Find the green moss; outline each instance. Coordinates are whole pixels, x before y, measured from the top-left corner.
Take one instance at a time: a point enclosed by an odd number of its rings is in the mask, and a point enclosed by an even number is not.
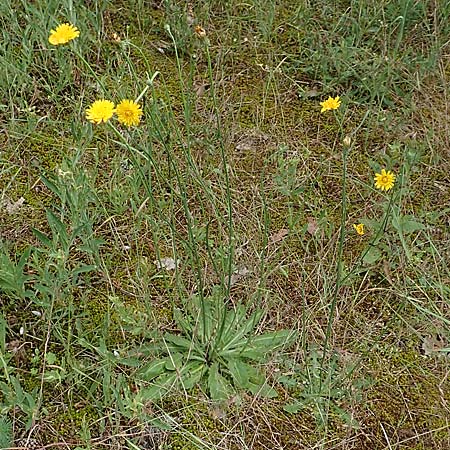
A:
[[[99,411],[97,411],[93,405],[82,405],[75,408],[72,407],[66,410],[57,410],[53,412],[54,416],[52,421],[59,436],[66,439],[78,439],[80,436],[80,432],[86,425],[90,430],[92,437],[98,437],[98,426],[93,426],[99,420]]]
[[[2,157],[5,169],[0,172],[0,184],[3,188],[1,193],[3,201],[1,207],[0,216],[3,226],[2,232],[5,239],[13,242],[19,247],[33,241],[32,228],[46,229],[45,208],[49,207],[54,201],[53,197],[39,180],[41,174],[51,171],[60,163],[62,157],[59,149],[62,145],[54,128],[48,127],[43,130],[31,132],[26,126],[15,125],[13,136],[18,136],[5,143]],[[24,203],[11,214],[7,213],[4,205],[16,203],[20,198],[24,198]],[[17,230],[17,223],[22,223],[19,234]]]
[[[450,399],[450,391],[447,386],[442,390],[438,373],[434,373],[429,365],[434,363],[420,356],[417,351],[418,342],[409,348],[402,349],[390,347],[386,349],[386,357],[378,361],[376,383],[368,392],[368,406],[375,419],[371,426],[378,430],[377,434],[381,437],[383,431],[377,427],[379,423],[387,424],[390,428],[398,431],[414,429],[417,434],[425,433],[429,430],[439,430],[447,423],[440,413],[442,397]],[[435,442],[446,442],[443,434],[436,433],[431,436]],[[414,448],[421,448],[422,443],[418,443]]]
[[[188,399],[175,398],[167,402],[163,405],[164,411],[173,411],[172,415],[175,416],[181,431],[175,431],[170,434],[166,449],[169,450],[197,450],[203,447],[196,443],[195,437],[206,444],[214,445],[215,442],[219,442],[226,429],[222,420],[213,418],[213,414],[210,406],[205,401],[199,401],[195,396]]]
[[[79,307],[80,312],[83,316],[83,325],[87,327],[85,329],[94,331],[102,328],[107,323],[109,328],[117,322],[116,312],[111,309],[109,299],[100,293],[96,295],[93,291],[88,295],[84,295]]]

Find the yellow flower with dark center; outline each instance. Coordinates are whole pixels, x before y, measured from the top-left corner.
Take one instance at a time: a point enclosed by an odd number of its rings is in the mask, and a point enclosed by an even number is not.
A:
[[[396,177],[391,171],[387,171],[383,169],[382,168],[381,173],[376,173],[374,179],[375,183],[375,187],[378,189],[387,191],[393,188]]]
[[[353,226],[356,231],[358,235],[365,235],[364,224],[360,223],[358,224],[353,224]]]
[[[107,122],[113,115],[115,111],[114,107],[114,103],[108,100],[96,100],[86,111],[86,117],[91,123],[98,124],[102,122]]]
[[[330,96],[327,100],[320,103],[321,107],[322,105],[321,113],[325,112],[329,110],[335,110],[339,108],[341,104],[340,97],[338,96],[337,95],[334,99]]]
[[[65,44],[79,36],[80,32],[77,27],[69,23],[65,23],[60,25],[55,29],[50,31],[49,42],[53,45],[58,45]]]
[[[143,113],[141,108],[139,104],[138,104],[132,100],[123,100],[116,106],[116,112],[119,122],[129,127],[133,125],[139,125],[141,117]]]

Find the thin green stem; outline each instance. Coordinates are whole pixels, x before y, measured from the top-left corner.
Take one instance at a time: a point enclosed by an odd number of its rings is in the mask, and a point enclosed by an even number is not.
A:
[[[75,48],[74,53],[77,55],[87,68],[101,87],[103,91],[103,92],[107,92],[107,90],[101,79],[98,76],[89,63],[80,52],[76,49]]]
[[[193,231],[193,219],[185,195],[182,195],[182,201],[187,223],[187,228],[190,245],[192,246],[192,256],[194,260],[197,273],[198,291],[201,301],[201,312],[203,324],[206,324],[206,311],[203,284],[203,277],[202,277],[200,260],[197,249],[197,245]],[[173,43],[175,51],[175,56],[180,84],[180,88],[183,104],[183,109],[185,121],[185,128],[187,139],[187,150],[186,155],[189,163],[196,173],[198,172],[196,167],[191,157],[190,150],[190,120],[191,116],[190,111],[190,105],[184,89],[183,75],[179,53],[175,38],[172,33],[169,26],[167,24],[166,29]],[[182,179],[175,165],[174,168],[180,188],[183,188],[183,191],[186,192]],[[203,328],[204,334],[203,339],[206,340],[206,331],[204,326]]]
[[[232,264],[234,255],[234,245],[233,241],[234,237],[231,192],[227,160],[225,152],[225,147],[222,132],[222,127],[217,98],[214,86],[213,72],[211,58],[208,43],[205,43],[208,67],[208,74],[211,87],[212,96],[214,107],[216,113],[217,131],[217,136],[219,140],[222,165],[225,182],[226,195],[228,222],[227,220],[228,228],[229,250],[227,271],[228,275],[226,290],[227,297],[228,298],[231,287]]]
[[[364,251],[359,257],[353,268],[341,279],[341,284],[342,284],[355,273],[356,270],[359,269],[364,260],[365,257],[373,246],[377,243],[380,238],[385,231],[388,223],[390,213],[392,208],[394,196],[394,190],[390,196],[388,206],[385,213],[381,227],[379,227],[375,235]]]
[[[343,158],[342,186],[341,209],[341,222],[337,256],[336,279],[335,287],[330,308],[322,356],[320,367],[323,369],[327,353],[329,341],[330,339],[332,326],[335,314],[338,296],[342,283],[342,262],[343,248],[345,237],[345,231],[347,212],[347,196],[346,189],[347,167],[347,161],[349,149],[347,146],[344,146],[342,160]]]
[[[205,45],[208,68],[208,73],[216,119],[216,131],[220,149],[223,174],[225,182],[226,202],[227,211],[228,243],[228,253],[226,273],[227,273],[225,295],[227,300],[229,299],[231,287],[231,280],[233,267],[234,251],[234,240],[233,217],[230,182],[228,170],[227,158],[226,158],[224,141],[222,133],[222,127],[219,107],[216,95],[212,64],[208,41],[205,39]],[[225,326],[227,314],[227,310],[225,307],[221,322],[221,323],[216,336],[213,351],[220,345]]]

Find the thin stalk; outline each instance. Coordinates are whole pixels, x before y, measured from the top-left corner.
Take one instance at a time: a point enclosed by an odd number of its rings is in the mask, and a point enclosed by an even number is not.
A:
[[[338,296],[342,283],[342,262],[343,248],[345,236],[345,228],[347,213],[347,196],[346,189],[347,161],[349,148],[344,144],[342,160],[343,158],[342,187],[341,212],[341,222],[337,256],[336,279],[335,287],[331,304],[330,309],[327,326],[322,357],[321,359],[320,368],[322,370],[325,362],[330,338],[332,325],[335,314]],[[322,376],[320,379],[320,383],[322,383]]]
[[[97,82],[101,87],[103,91],[103,92],[107,92],[107,90],[101,79],[98,76],[89,63],[78,50],[79,49],[75,49],[74,52],[80,59],[82,61],[89,71],[93,76]]]
[[[388,206],[385,213],[381,227],[380,226],[375,235],[364,251],[359,257],[352,270],[349,271],[341,280],[341,285],[360,267],[363,262],[364,258],[386,230],[387,225],[390,213],[392,208],[394,195],[394,191],[393,190],[389,200]]]
[[[230,182],[229,177],[223,137],[222,132],[222,127],[217,99],[215,90],[210,52],[208,42],[205,46],[206,50],[208,69],[208,74],[211,88],[213,103],[216,115],[217,129],[217,135],[220,145],[220,151],[224,177],[225,181],[226,198],[228,219],[228,234],[229,244],[228,267],[227,266],[228,274],[228,278],[226,290],[227,299],[230,293],[231,285],[232,265],[234,254],[234,249],[233,240],[234,236],[233,221],[231,195]]]
[[[233,219],[231,195],[230,183],[224,141],[222,133],[222,127],[219,108],[215,88],[212,64],[208,41],[205,39],[205,45],[208,68],[208,75],[211,88],[212,97],[216,121],[216,132],[219,143],[223,174],[225,182],[227,216],[228,238],[228,256],[226,272],[227,272],[225,296],[228,301],[231,289],[231,280],[234,255],[234,238]],[[220,325],[215,338],[215,344],[211,351],[217,350],[221,343],[227,315],[227,309],[225,308],[222,316]]]
[[[203,281],[199,256],[197,250],[197,244],[193,232],[192,216],[186,199],[186,195],[181,195],[182,199],[183,207],[186,218],[189,241],[192,247],[192,255],[194,259],[197,273],[198,283],[198,291],[201,301],[201,312],[203,324],[206,324],[206,311],[203,287]],[[174,47],[181,92],[185,122],[185,127],[187,138],[187,156],[189,164],[197,171],[190,154],[190,106],[184,89],[183,76],[177,44],[168,24],[165,28],[173,42]],[[174,165],[174,168],[179,186],[186,192],[181,176]],[[206,327],[203,327],[203,340],[206,341]]]

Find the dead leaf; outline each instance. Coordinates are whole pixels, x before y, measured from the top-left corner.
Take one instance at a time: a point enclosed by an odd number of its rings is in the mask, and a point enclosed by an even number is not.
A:
[[[245,267],[243,267],[239,269],[235,270],[231,276],[230,282],[230,286],[232,286],[237,283],[240,279],[252,272]]]
[[[165,51],[169,49],[173,46],[168,42],[164,41],[160,40],[161,41],[155,41],[154,43],[150,43],[151,47],[152,45],[156,50],[162,54],[164,54],[167,52]]]
[[[25,200],[23,197],[21,197],[15,202],[11,202],[8,200],[6,200],[5,205],[6,210],[9,215],[12,215],[17,213],[20,209],[23,204],[24,204]]]
[[[312,98],[317,97],[321,94],[320,93],[317,89],[311,88],[313,89],[306,90],[300,93],[299,92],[299,97],[302,98]]]
[[[315,218],[309,217],[307,219],[308,224],[307,229],[307,231],[312,235],[313,235],[318,231],[319,227]]]
[[[208,88],[209,90],[210,84],[208,83],[203,82],[199,81],[195,81],[197,82],[194,82],[193,87],[195,93],[197,97],[202,97],[206,91]]]
[[[269,240],[271,244],[275,244],[276,243],[284,240],[289,233],[289,230],[287,229],[281,229],[269,237]]]
[[[262,147],[266,147],[271,144],[272,141],[269,135],[263,133],[258,130],[254,129],[245,132],[240,136],[238,141],[235,146],[235,149],[242,152],[249,151],[261,150]]]
[[[158,269],[175,270],[176,266],[176,261],[172,258],[162,258],[159,260],[155,260],[154,262]]]
[[[192,5],[188,4],[186,17],[187,23],[190,27],[191,26],[195,23],[195,16],[194,12],[193,7]]]
[[[443,355],[446,353],[441,350],[445,349],[446,345],[445,340],[439,336],[433,336],[429,335],[423,339],[422,348],[423,351],[426,356],[439,355]]]
[[[25,343],[21,341],[17,340],[13,340],[6,344],[6,349],[12,353],[15,360],[16,364],[21,364],[27,361],[27,353],[25,349]]]

